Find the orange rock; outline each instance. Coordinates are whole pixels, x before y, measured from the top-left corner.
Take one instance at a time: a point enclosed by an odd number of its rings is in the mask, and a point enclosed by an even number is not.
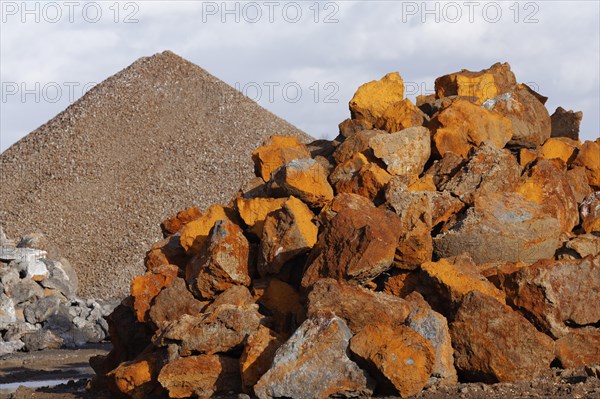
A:
[[[159,267],[155,270],[134,278],[131,283],[131,295],[133,298],[133,305],[135,312],[138,321],[142,322],[147,320],[147,316],[152,302],[162,289],[170,285],[177,276],[179,268],[173,265],[165,265]]]
[[[565,260],[554,261],[550,260],[543,260],[504,276],[502,286],[511,305],[527,314],[529,318],[534,320],[539,329],[556,338],[560,338],[569,332],[568,326],[583,326],[597,324],[600,320],[600,256],[589,256],[583,259]]]
[[[480,104],[487,100],[514,89],[516,85],[516,79],[510,68],[509,63],[496,63],[489,68],[478,72],[472,72],[464,69],[458,72],[442,76],[435,80],[435,88],[437,99],[454,95],[465,96],[473,96],[477,97]]]
[[[191,207],[179,212],[174,216],[168,219],[164,220],[161,224],[161,228],[164,237],[174,234],[180,230],[183,226],[192,221],[200,217],[202,212],[196,207]]]
[[[466,159],[470,150],[485,141],[489,141],[496,149],[501,149],[506,145],[513,135],[512,125],[510,120],[497,112],[491,111],[467,101],[459,99],[455,101],[436,115],[431,121],[429,126],[433,134],[433,140],[438,153],[442,156],[450,151]]]
[[[123,396],[124,395],[133,399],[144,399],[157,388],[157,383],[156,379],[163,361],[157,353],[150,353],[141,356],[132,361],[122,363],[115,369],[108,374],[109,388],[115,395]]]
[[[306,317],[300,296],[297,290],[291,285],[276,278],[269,280],[265,289],[257,298],[257,302],[270,311],[270,324],[272,328],[278,332],[290,334],[289,330],[294,328],[303,322]]]
[[[267,274],[277,274],[285,264],[297,256],[307,252],[313,247],[317,240],[318,228],[312,221],[314,215],[305,203],[294,197],[290,197],[280,209],[268,215],[265,221],[259,249],[258,266],[259,273],[263,276]]]
[[[584,198],[594,192],[589,185],[588,182],[585,168],[581,167],[575,167],[566,171],[567,178],[577,202],[580,203],[584,200]]]
[[[519,152],[519,164],[523,167],[534,161],[538,158],[539,154],[540,153],[536,150],[532,150],[527,148],[521,148]]]
[[[375,127],[378,129],[384,130],[390,133],[398,132],[404,129],[416,126],[422,126],[425,119],[425,114],[408,99],[405,99],[394,103],[387,107],[380,118],[375,123]]]
[[[262,177],[264,181],[269,181],[271,177],[271,173],[288,162],[297,159],[310,158],[310,153],[305,145],[299,141],[298,137],[278,136],[271,136],[264,144],[253,152],[252,156],[255,166],[255,172],[257,176]]]
[[[503,304],[505,303],[505,294],[499,290],[484,277],[475,271],[471,271],[464,267],[451,263],[446,259],[442,259],[436,262],[427,262],[420,266],[427,281],[438,289],[439,294],[447,300],[454,306],[458,305],[470,291],[478,291],[491,297]]]
[[[248,227],[248,231],[259,237],[261,236],[264,222],[268,214],[280,208],[287,199],[288,198],[252,198],[248,199],[240,198],[236,198],[236,208],[242,220]]]
[[[583,230],[587,233],[600,232],[600,192],[596,192],[590,194],[583,200],[580,208],[580,212],[582,223]]]
[[[357,156],[346,163],[341,164],[332,172],[331,176],[332,182],[337,193],[348,193],[361,195],[372,201],[379,201],[383,194],[383,190],[392,177],[389,173],[374,163],[365,163],[356,170],[353,164],[365,162],[366,158],[361,154],[357,154]]]
[[[316,208],[324,205],[333,198],[334,192],[327,179],[327,174],[323,166],[312,159],[297,159],[287,163],[276,171],[273,175],[272,183],[276,186],[275,190],[280,190],[288,196],[295,196],[310,206]]]
[[[585,141],[582,146],[577,157],[573,162],[573,166],[580,166],[585,167],[589,185],[596,190],[600,190],[600,139],[596,139],[596,141]]]
[[[329,311],[344,319],[350,329],[355,334],[367,325],[380,322],[392,327],[404,324],[412,309],[408,302],[400,298],[380,292],[375,292],[362,287],[345,285],[332,279],[320,279],[314,285],[308,296],[307,314],[310,317],[322,311]]]
[[[534,164],[530,165],[529,169],[524,173],[522,178],[515,190],[527,199],[540,205],[547,214],[551,215],[555,215],[559,221],[563,232],[570,232],[579,222],[578,205],[566,175],[556,160],[540,160]]]
[[[484,102],[483,107],[487,109],[495,111],[509,119],[511,123],[513,135],[509,144],[516,146],[538,146],[545,142],[550,137],[551,131],[551,124],[550,117],[546,108],[543,103],[538,100],[527,88],[516,88],[515,90]]]
[[[540,332],[521,315],[509,307],[478,291],[472,291],[464,299],[450,328],[455,355],[455,365],[459,373],[468,381],[479,381],[490,383],[530,380],[548,369],[554,357],[554,344],[551,338]]]
[[[161,334],[156,336],[154,342],[155,346],[167,346],[171,344],[178,344],[180,356],[188,356],[194,353],[202,353],[206,354],[225,353],[241,347],[248,335],[257,330],[263,318],[258,312],[258,306],[254,302],[247,288],[243,286],[234,286],[216,298],[214,302],[205,309],[203,314],[190,315],[185,314],[162,329]]]
[[[420,175],[431,153],[430,142],[431,140],[429,130],[421,126],[408,128],[398,132],[384,135],[376,135],[369,140],[369,146],[373,151],[374,155],[385,163],[388,172],[393,175]]]
[[[575,368],[600,362],[600,329],[594,328],[585,328],[581,329],[571,329],[568,334],[556,341],[556,355],[563,368]]]
[[[180,232],[180,244],[188,254],[195,254],[199,252],[215,222],[219,220],[235,220],[235,213],[231,208],[220,205],[212,205],[201,217],[187,224]]]
[[[386,132],[379,130],[362,130],[352,135],[345,140],[338,146],[333,154],[333,157],[337,164],[341,164],[347,162],[358,154],[367,151],[370,147],[370,140],[374,137],[387,135]]]
[[[415,192],[424,191],[433,192],[437,191],[435,183],[431,175],[425,175],[408,186],[407,190],[411,192]]]
[[[568,138],[562,137],[556,138],[548,138],[541,148],[541,157],[548,159],[552,159],[557,158],[562,160],[565,164],[570,165],[577,155],[580,144],[578,142]]]
[[[377,81],[371,81],[360,86],[349,103],[352,119],[365,120],[374,125],[378,120],[391,105],[403,100],[404,96],[404,87],[403,80],[397,71],[386,75],[381,79]]]
[[[338,125],[339,127],[339,132],[343,137],[347,138],[358,132],[362,130],[367,130],[372,128],[372,124],[364,120],[346,119]]]
[[[198,355],[172,360],[161,369],[158,379],[160,383],[168,392],[170,398],[182,398],[195,397],[208,399],[218,394],[225,394],[231,391],[238,393],[241,389],[241,382],[238,359],[220,355]]]
[[[154,243],[150,249],[146,254],[144,261],[145,266],[147,271],[153,271],[159,267],[165,265],[176,265],[183,269],[188,261],[188,257],[180,242],[180,237],[176,234]]]
[[[240,359],[240,367],[243,391],[253,395],[253,387],[271,366],[277,349],[285,342],[278,334],[264,326],[260,326],[258,330],[249,336]]]
[[[421,284],[419,271],[399,270],[394,270],[390,272],[390,276],[386,279],[383,288],[383,292],[390,295],[396,296],[400,298],[404,298],[418,288]]]
[[[302,283],[302,287],[309,287],[320,278],[328,277],[360,283],[372,280],[391,266],[400,234],[398,217],[394,213],[377,208],[362,210],[344,209],[337,214],[320,235],[317,243],[310,254]]]
[[[212,228],[202,249],[188,264],[186,268],[186,280],[197,297],[204,299],[212,299],[219,293],[224,291],[234,285],[250,285],[250,278],[248,274],[249,250],[249,244],[241,229],[229,220],[217,220]]]
[[[378,381],[378,389],[380,393],[387,394],[399,393],[402,398],[418,394],[424,387],[432,373],[435,360],[435,352],[431,343],[411,329],[405,326],[393,327],[380,323],[367,325],[350,340],[350,351],[356,356],[358,360]]]
[[[149,319],[160,329],[169,323],[180,318],[183,314],[196,315],[200,313],[207,303],[198,301],[188,289],[184,279],[176,277],[172,284],[162,290],[155,298],[149,312]]]
[[[345,193],[337,194],[332,201],[323,207],[317,218],[318,223],[323,226],[336,216],[338,212],[346,208],[355,209],[374,208],[373,203],[367,198],[359,194]]]

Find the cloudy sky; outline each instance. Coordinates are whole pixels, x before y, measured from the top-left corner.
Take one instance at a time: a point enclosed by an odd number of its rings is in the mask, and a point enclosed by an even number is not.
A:
[[[168,49],[199,65],[252,98],[268,109],[316,137],[334,137],[337,132],[337,123],[349,116],[347,104],[358,85],[398,70],[407,84],[407,97],[431,93],[435,77],[462,69],[481,70],[498,61],[509,62],[519,81],[527,83],[549,98],[547,106],[551,114],[558,106],[584,112],[581,139],[594,139],[599,136],[600,82],[600,10],[598,1],[450,1],[446,2],[398,1],[252,1],[235,2],[165,1],[32,1],[26,2],[1,0],[0,63],[1,94],[0,151],[4,149],[57,114],[91,87],[132,63],[135,59]]]

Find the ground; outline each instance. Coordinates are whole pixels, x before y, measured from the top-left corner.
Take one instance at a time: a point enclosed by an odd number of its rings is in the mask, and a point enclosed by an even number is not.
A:
[[[77,350],[51,350],[33,353],[17,353],[0,359],[0,399],[109,399],[111,396],[86,393],[86,385],[93,372],[88,363],[89,357],[98,354],[106,354],[110,348],[110,344],[88,346]],[[553,369],[544,375],[532,381],[517,383],[504,383],[489,385],[479,383],[463,384],[447,387],[430,388],[413,397],[415,399],[442,399],[449,398],[472,399],[496,399],[555,398],[596,399],[600,398],[600,379],[588,376],[583,368],[570,370]],[[21,387],[13,392],[14,388],[6,390],[7,384],[17,384],[22,381],[28,381],[28,384],[43,383],[47,381],[55,381],[64,382],[52,387]]]

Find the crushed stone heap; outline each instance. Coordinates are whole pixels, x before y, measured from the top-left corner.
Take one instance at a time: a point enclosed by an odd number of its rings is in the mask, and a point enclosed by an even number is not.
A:
[[[53,241],[63,256],[70,260],[80,279],[79,294],[99,298],[126,297],[132,277],[144,272],[143,254],[147,247],[160,238],[159,222],[169,215],[187,206],[194,205],[204,208],[213,203],[227,201],[252,174],[252,161],[245,156],[272,134],[293,135],[308,141],[310,137],[264,109],[206,71],[170,52],[166,52],[136,61],[127,68],[102,82],[57,116],[0,154],[0,223],[10,237],[17,237],[32,232],[43,233]]]
[[[436,95],[418,97],[416,105],[404,98],[404,84],[398,72],[361,86],[350,102],[351,118],[340,123],[340,135],[333,141],[320,140],[304,145],[296,138],[273,136],[252,153],[256,174],[230,202],[205,208],[189,207],[161,223],[164,239],[152,245],[145,257],[146,274],[132,279],[130,296],[107,318],[114,347],[108,356],[91,359],[97,374],[90,389],[107,390],[121,397],[209,397],[242,392],[262,398],[289,398],[366,397],[372,395],[411,396],[428,387],[465,381],[506,382],[531,379],[558,365],[569,369],[600,361],[600,140],[582,143],[576,137],[580,118],[551,117],[544,106],[545,98],[517,81],[508,64],[497,64],[482,72],[461,71],[436,79]]]

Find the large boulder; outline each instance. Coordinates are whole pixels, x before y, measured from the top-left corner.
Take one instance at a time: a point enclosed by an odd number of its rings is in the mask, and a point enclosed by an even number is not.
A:
[[[503,148],[513,136],[513,129],[510,119],[497,112],[488,110],[471,102],[460,99],[453,102],[434,116],[428,125],[433,135],[433,141],[437,152],[441,157],[448,152],[452,152],[466,159],[470,151],[485,141],[489,141],[497,149]]]
[[[428,129],[421,126],[409,128],[389,134],[383,135],[376,135],[369,140],[369,145],[375,156],[383,161],[388,172],[393,175],[418,175],[422,173],[424,167],[430,156],[430,134]]]
[[[589,185],[596,190],[600,190],[600,137],[594,141],[585,141],[581,147],[577,157],[573,162],[573,166],[580,166],[585,167]]]
[[[434,237],[433,241],[435,254],[441,258],[446,258],[467,252],[476,263],[501,262],[512,262],[521,261],[532,263],[540,259],[552,258],[556,250],[560,245],[559,239],[561,228],[559,221],[554,217],[545,213],[543,208],[539,205],[526,199],[518,193],[491,193],[478,197],[474,200],[474,207],[468,209],[463,218],[448,228],[448,230]]]
[[[386,75],[378,81],[371,81],[360,86],[349,103],[350,111],[353,119],[363,120],[372,125],[376,123],[384,114],[388,107],[404,99],[404,86],[402,78],[398,72],[394,72]]]
[[[359,283],[370,281],[389,268],[392,264],[400,233],[398,217],[391,212],[376,208],[359,210],[347,209],[340,211],[324,229],[310,254],[302,282],[302,287],[309,287],[320,278],[327,277]]]
[[[360,364],[368,370],[378,381],[377,392],[387,394],[398,394],[403,398],[417,394],[424,388],[433,370],[435,359],[435,352],[431,343],[416,332],[405,326],[391,326],[381,323],[367,325],[350,340],[350,350]]]
[[[260,177],[265,181],[269,181],[273,172],[285,164],[295,159],[299,159],[310,158],[310,153],[307,148],[297,137],[285,136],[271,136],[266,140],[264,144],[252,153],[252,158],[254,162],[256,175]]]
[[[249,250],[249,244],[240,227],[228,220],[216,221],[199,253],[190,260],[186,267],[186,280],[192,290],[197,297],[205,300],[213,298],[220,293],[235,285],[250,285],[250,278],[248,274]]]
[[[295,196],[307,204],[311,207],[318,208],[323,206],[334,197],[334,192],[327,179],[327,175],[326,171],[321,164],[312,159],[296,159],[285,164],[278,169],[273,173],[271,190],[276,193],[282,192],[285,196]]]
[[[464,69],[459,72],[453,73],[440,77],[435,80],[435,90],[437,99],[456,95],[461,96],[469,96],[476,97],[480,104],[487,100],[508,92],[514,89],[516,85],[516,79],[508,63],[496,63],[489,68],[476,72],[469,71]]]
[[[563,336],[568,333],[570,327],[592,325],[600,323],[600,256],[589,256],[583,259],[569,260],[542,260],[530,266],[521,269],[504,277],[503,288],[506,292],[508,301],[514,306],[532,318],[540,329],[557,338]]]
[[[311,399],[325,399],[332,396],[339,398],[352,398],[372,395],[371,382],[366,372],[357,366],[348,356],[348,347],[352,334],[343,320],[331,313],[324,312],[315,315],[305,321],[283,346],[278,349],[269,370],[264,374],[255,386],[254,390],[259,399],[282,398]]]
[[[551,338],[538,331],[525,318],[507,306],[488,296],[477,291],[472,291],[464,299],[450,327],[455,355],[455,364],[461,378],[468,381],[480,381],[490,383],[528,380],[535,377],[549,367],[554,357],[554,346]]]

